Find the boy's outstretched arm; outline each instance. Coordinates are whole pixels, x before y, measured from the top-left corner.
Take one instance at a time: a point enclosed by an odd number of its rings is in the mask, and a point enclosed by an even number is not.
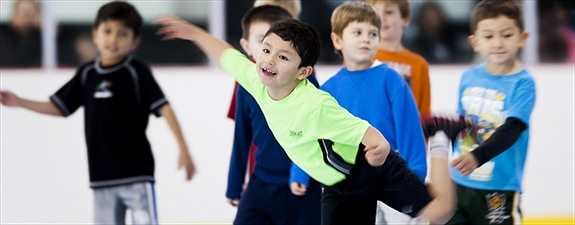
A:
[[[226,49],[231,48],[231,46],[226,42],[216,38],[201,28],[184,20],[175,17],[165,16],[154,21],[154,23],[158,24],[162,27],[158,30],[157,34],[162,36],[162,40],[168,40],[179,39],[192,41],[211,59],[218,62],[221,56]]]
[[[195,165],[193,161],[189,152],[187,144],[185,140],[178,121],[170,105],[166,104],[159,109],[160,114],[165,118],[167,123],[175,137],[177,141],[179,148],[178,169],[184,168],[186,175],[186,180],[191,180],[195,173]]]
[[[448,156],[450,141],[447,135],[443,131],[439,131],[429,138],[429,146],[430,166],[429,170],[430,182],[428,187],[433,199],[419,212],[418,217],[422,217],[433,224],[444,224],[451,218],[454,212],[456,198],[455,189],[448,170]]]
[[[0,93],[0,100],[1,104],[6,106],[13,107],[20,107],[24,108],[40,113],[50,115],[58,116],[62,116],[62,114],[58,108],[50,101],[41,102],[39,101],[34,101],[18,97],[18,96],[11,92],[2,90]]]
[[[383,165],[387,157],[390,152],[390,147],[388,142],[378,130],[370,126],[367,130],[361,142],[365,147],[364,152],[365,150],[365,157],[368,163],[372,166],[379,166]]]

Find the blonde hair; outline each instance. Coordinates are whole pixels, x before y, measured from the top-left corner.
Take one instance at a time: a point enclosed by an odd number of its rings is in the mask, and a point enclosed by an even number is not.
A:
[[[386,4],[394,4],[398,6],[400,13],[401,17],[404,19],[409,18],[410,16],[410,5],[408,0],[364,0],[365,3],[369,5],[373,6],[379,3]]]
[[[302,9],[300,0],[255,0],[253,7],[255,7],[265,5],[271,5],[278,6],[285,9],[286,10],[291,14],[293,18],[298,19]]]
[[[369,23],[373,25],[379,29],[381,25],[381,20],[372,7],[362,2],[345,2],[334,10],[331,16],[331,22],[332,32],[340,36],[342,35],[344,29],[349,23],[356,22],[365,22]]]

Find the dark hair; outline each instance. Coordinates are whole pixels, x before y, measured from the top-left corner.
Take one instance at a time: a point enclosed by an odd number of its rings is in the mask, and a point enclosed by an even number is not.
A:
[[[398,6],[402,20],[410,17],[410,5],[409,0],[365,0],[364,2],[369,5],[374,6],[379,3],[386,4],[393,4]]]
[[[98,11],[93,27],[95,29],[103,22],[107,20],[116,20],[120,21],[125,25],[133,30],[135,38],[140,35],[140,30],[142,26],[142,18],[134,6],[126,2],[118,1],[114,1],[106,4],[101,7]]]
[[[321,45],[318,31],[314,27],[310,25],[295,19],[286,19],[273,23],[264,36],[265,37],[272,33],[277,35],[284,41],[289,41],[300,57],[301,61],[299,67],[314,66],[318,59],[320,51]]]
[[[484,0],[477,4],[473,9],[470,21],[471,31],[473,33],[476,31],[478,23],[483,20],[497,17],[502,15],[507,17],[515,21],[517,26],[519,27],[520,31],[524,30],[523,18],[521,8],[518,1],[514,0]]]
[[[242,18],[242,35],[246,40],[249,36],[249,30],[252,24],[256,22],[266,22],[270,24],[285,19],[293,19],[292,15],[286,10],[278,6],[270,5],[261,5],[263,6],[254,7],[249,10]]]

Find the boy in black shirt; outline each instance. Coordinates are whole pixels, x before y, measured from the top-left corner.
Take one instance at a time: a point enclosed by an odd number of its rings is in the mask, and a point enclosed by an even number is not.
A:
[[[88,152],[90,184],[94,191],[94,215],[96,224],[124,224],[126,210],[131,209],[133,224],[157,224],[154,194],[154,160],[150,145],[146,136],[149,114],[153,112],[157,116],[164,116],[179,144],[179,166],[186,170],[186,177],[189,181],[196,171],[178,122],[173,111],[147,65],[143,62],[133,58],[130,54],[139,44],[139,31],[142,24],[142,18],[133,6],[125,2],[111,2],[101,7],[97,15],[92,32],[93,40],[99,52],[99,57],[93,61],[79,67],[74,77],[45,102],[34,101],[21,98],[7,91],[1,91],[1,103],[7,106],[21,107],[41,113],[59,116],[67,116],[75,112],[79,107],[84,106],[85,134]]]

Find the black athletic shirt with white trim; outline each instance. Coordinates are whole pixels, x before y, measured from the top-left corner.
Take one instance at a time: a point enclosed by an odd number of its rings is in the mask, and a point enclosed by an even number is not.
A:
[[[77,71],[74,77],[56,92],[50,99],[59,109],[64,117],[75,112],[79,107],[84,106],[85,137],[87,142],[90,182],[92,188],[117,185],[143,181],[154,181],[154,160],[150,145],[146,136],[146,131],[150,113],[154,113],[159,116],[159,108],[168,103],[161,89],[152,75],[150,68],[144,63],[129,56],[121,62],[113,66],[107,67],[101,67],[99,59],[81,66]]]

